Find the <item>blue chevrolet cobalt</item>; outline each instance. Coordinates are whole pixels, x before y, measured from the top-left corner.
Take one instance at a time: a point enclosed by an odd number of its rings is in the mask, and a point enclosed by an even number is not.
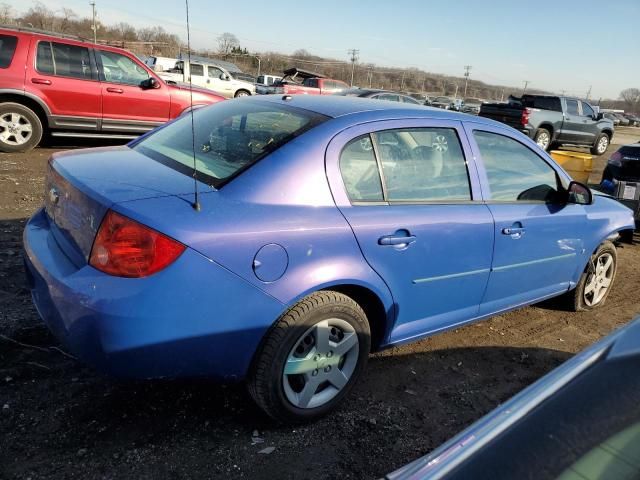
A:
[[[195,111],[125,146],[75,151],[52,156],[47,169],[45,206],[29,220],[24,233],[26,267],[35,305],[47,325],[71,351],[86,362],[115,375],[143,378],[203,376],[226,382],[245,381],[254,400],[270,417],[287,422],[310,420],[326,413],[342,401],[363,371],[370,352],[417,339],[561,294],[572,308],[585,311],[604,304],[616,274],[616,242],[629,238],[635,224],[630,209],[575,182],[544,152],[521,133],[489,120],[426,107],[344,97],[271,96],[227,101]]]

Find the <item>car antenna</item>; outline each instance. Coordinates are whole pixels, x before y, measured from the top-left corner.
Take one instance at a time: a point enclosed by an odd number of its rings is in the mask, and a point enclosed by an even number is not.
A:
[[[192,80],[190,68],[191,60],[190,35],[189,12],[189,1],[185,0],[186,10],[187,34],[187,58],[189,69],[189,77],[188,75],[189,83],[190,105],[191,128],[192,132],[192,143],[193,165],[194,195],[194,201],[192,204],[193,209],[197,211],[202,210],[199,202],[198,185],[196,163],[195,136],[194,114]]]

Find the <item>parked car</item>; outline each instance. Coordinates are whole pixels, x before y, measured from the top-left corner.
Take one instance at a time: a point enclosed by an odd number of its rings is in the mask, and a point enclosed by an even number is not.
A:
[[[166,81],[176,84],[188,84],[190,81],[192,85],[211,90],[226,98],[232,98],[248,96],[255,94],[255,86],[253,80],[251,82],[236,78],[239,72],[231,72],[221,65],[213,61],[208,62],[198,61],[178,60],[173,69],[159,73],[159,76]]]
[[[168,85],[131,53],[122,49],[93,44],[82,40],[23,28],[0,28],[0,152],[25,152],[38,145],[45,133],[55,136],[86,137],[134,138],[178,116],[191,107],[190,90],[178,86]],[[193,92],[193,105],[198,106],[217,102],[224,99],[208,91],[195,88]]]
[[[624,115],[630,122],[631,126],[640,126],[640,116],[638,116],[634,114],[625,113]]]
[[[613,115],[619,119],[619,125],[622,126],[629,126],[631,125],[631,121],[624,115],[621,113],[613,113]]]
[[[280,80],[275,82],[269,91],[272,93],[285,94],[331,95],[350,88],[347,84],[339,80],[330,79],[316,73],[296,68],[291,68],[284,71],[284,77]]]
[[[23,236],[27,277],[38,312],[61,341],[79,358],[115,375],[142,377],[208,376],[223,381],[245,380],[255,401],[269,415],[281,421],[311,420],[329,412],[344,399],[365,368],[369,352],[398,345],[561,294],[573,310],[590,310],[603,304],[613,285],[617,265],[614,238],[629,239],[635,226],[631,211],[609,197],[595,194],[572,179],[528,138],[506,126],[484,119],[407,104],[337,96],[269,96],[224,102],[199,109],[126,146],[54,154],[47,164],[45,205],[28,222]]]
[[[567,97],[540,95],[525,95],[521,97],[510,97],[508,104],[496,103],[482,104],[480,111],[480,116],[503,122],[510,126],[519,130],[534,140],[543,150],[550,150],[563,145],[577,145],[590,147],[592,155],[601,155],[605,153],[613,136],[614,126],[612,122],[596,112],[587,102],[578,99]]]
[[[436,97],[431,99],[429,105],[434,107],[443,109],[450,110],[460,111],[463,107],[464,103],[461,99],[453,98],[445,96]]]
[[[460,110],[464,113],[475,114],[473,115],[478,115],[480,111],[480,108],[484,102],[482,100],[475,98],[465,98],[463,105]]]
[[[271,75],[259,75],[256,81],[256,94],[264,94],[273,93],[269,89],[274,83],[281,80],[282,78],[281,76]]]
[[[622,145],[618,150],[611,155],[603,172],[600,185],[603,191],[612,195],[635,212],[635,219],[640,222],[640,143]]]
[[[516,479],[557,480],[597,479],[601,480],[640,479],[640,377],[636,373],[640,367],[640,317],[626,326],[616,331],[572,358],[429,454],[385,476],[387,480],[456,480],[471,479],[486,480]]]
[[[421,102],[410,96],[391,91],[376,89],[371,89],[351,88],[351,89],[338,92],[337,95],[366,98],[406,103],[417,105],[421,105]]]
[[[612,113],[607,112],[603,112],[605,113],[602,113],[602,117],[609,120],[613,123],[614,127],[620,125],[620,121],[619,117]]]

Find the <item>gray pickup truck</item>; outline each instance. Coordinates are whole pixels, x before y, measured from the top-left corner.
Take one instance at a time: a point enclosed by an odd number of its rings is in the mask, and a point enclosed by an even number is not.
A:
[[[540,95],[525,95],[521,97],[509,97],[508,103],[495,103],[483,104],[480,109],[479,116],[486,117],[506,124],[524,133],[534,140],[543,150],[549,150],[564,145],[570,145],[589,146],[593,155],[600,155],[604,154],[613,136],[614,130],[613,122],[595,111],[593,107],[586,102],[575,98]]]

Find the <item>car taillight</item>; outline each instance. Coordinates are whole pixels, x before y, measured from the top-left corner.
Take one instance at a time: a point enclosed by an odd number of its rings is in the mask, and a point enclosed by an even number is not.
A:
[[[521,124],[523,127],[527,125],[529,121],[529,117],[531,113],[531,109],[529,108],[524,108],[522,112],[521,120]]]
[[[89,264],[100,271],[115,276],[135,278],[144,277],[160,271],[176,260],[183,252],[186,247],[182,244],[152,229],[109,209],[98,230],[90,255]]]
[[[611,156],[608,162],[608,164],[620,167],[621,165],[622,155],[619,151],[615,151]]]

